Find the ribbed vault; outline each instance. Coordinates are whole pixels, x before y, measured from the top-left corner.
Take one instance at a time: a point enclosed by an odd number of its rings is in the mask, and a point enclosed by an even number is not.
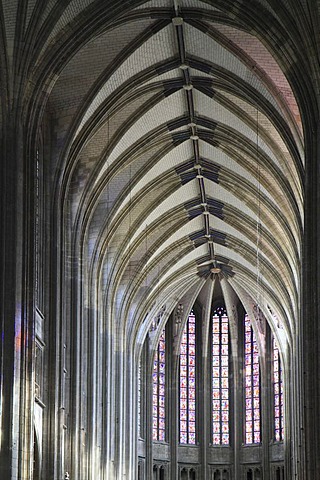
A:
[[[246,24],[240,10],[236,16],[236,2],[204,2],[192,0],[156,0],[145,4],[138,2],[93,35],[91,41],[77,49],[60,74],[52,89],[48,106],[63,125],[64,135],[57,144],[57,153],[66,168],[62,184],[72,232],[71,244],[75,255],[81,257],[81,271],[89,304],[97,299],[115,327],[130,333],[128,341],[146,332],[155,315],[165,304],[170,311],[187,291],[198,291],[205,279],[216,275],[231,282],[235,289],[243,289],[262,310],[274,328],[281,324],[288,340],[295,330],[299,298],[301,236],[303,225],[303,143],[300,114],[280,56],[276,59],[261,32],[266,26],[266,19],[272,15],[273,27],[278,23],[270,2],[251,2],[258,26],[254,32],[248,5]],[[39,54],[45,56],[46,46],[69,28],[58,20]],[[70,26],[81,12],[73,10],[71,1],[63,15],[64,22],[70,14]],[[274,36],[281,34],[282,16]],[[88,15],[95,4],[88,2]],[[220,273],[212,273],[212,267],[219,267]]]

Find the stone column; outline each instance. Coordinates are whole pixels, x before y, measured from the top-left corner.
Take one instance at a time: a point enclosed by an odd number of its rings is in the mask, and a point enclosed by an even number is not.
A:
[[[301,421],[305,459],[303,467],[300,471],[298,477],[307,480],[312,480],[318,477],[320,469],[320,383],[319,379],[320,365],[320,261],[320,135],[320,120],[318,119],[317,125],[305,132],[306,158],[305,203],[305,220],[304,243],[302,268],[303,282],[302,311],[300,346],[300,350],[302,354],[303,400],[303,411],[304,425]],[[303,456],[297,461],[304,461]]]
[[[1,150],[0,174],[1,180],[1,209],[0,213],[1,225],[0,245],[2,278],[0,307],[1,317],[1,330],[0,353],[1,364],[0,391],[0,429],[1,433],[0,444],[0,478],[11,480],[32,478],[33,453],[33,429],[34,381],[33,362],[35,345],[34,336],[33,291],[33,233],[34,219],[32,214],[33,202],[34,180],[30,166],[27,162],[25,156],[23,128],[19,121],[19,113],[7,112],[7,122],[4,126]]]

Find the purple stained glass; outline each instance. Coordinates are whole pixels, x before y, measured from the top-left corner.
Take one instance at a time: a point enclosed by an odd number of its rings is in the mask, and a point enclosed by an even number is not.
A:
[[[195,422],[193,421],[189,421],[189,433],[195,433]]]
[[[195,422],[195,411],[189,410],[189,421]]]
[[[182,389],[187,387],[187,378],[185,377],[181,377],[180,380],[180,385],[181,389]]]
[[[187,434],[181,430],[181,427],[180,429],[180,443],[182,444],[186,444],[187,442]]]
[[[259,357],[258,346],[251,323],[247,315],[245,317],[245,327],[244,344],[245,356],[244,360],[245,366],[245,397],[246,401],[245,408],[246,408],[245,415],[246,420],[245,425],[245,441],[247,444],[260,443],[260,378]]]
[[[182,355],[186,355],[187,353],[187,346],[185,344],[181,344],[180,349],[180,360]]]

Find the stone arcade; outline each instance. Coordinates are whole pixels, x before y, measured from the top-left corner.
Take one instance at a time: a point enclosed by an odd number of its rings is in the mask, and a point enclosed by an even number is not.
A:
[[[320,2],[314,0],[1,0],[1,281],[0,480],[320,480],[320,415],[319,242],[320,128],[319,116]]]

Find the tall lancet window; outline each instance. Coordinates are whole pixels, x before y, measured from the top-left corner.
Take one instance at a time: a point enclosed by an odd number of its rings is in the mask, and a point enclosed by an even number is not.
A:
[[[229,435],[229,323],[226,311],[222,306],[214,310],[212,321],[212,443],[215,445],[228,445],[230,440]]]
[[[245,351],[245,444],[255,444],[260,443],[261,439],[260,430],[260,412],[260,373],[258,347],[253,329],[250,321],[247,315],[245,317],[245,339],[244,343]]]
[[[278,346],[276,341],[273,337],[273,377],[274,399],[274,435],[276,441],[282,441],[284,438],[284,407],[283,376],[280,357]]]
[[[180,444],[196,444],[196,324],[194,312],[191,311],[184,329],[180,349]]]
[[[160,336],[158,347],[154,357],[153,372],[153,440],[158,441],[165,441],[165,388],[166,379],[165,376],[165,331],[164,329]]]
[[[141,419],[141,393],[142,395],[141,388],[141,372],[142,368],[141,361],[141,356],[139,360],[138,373],[138,433],[140,438],[142,436]]]

